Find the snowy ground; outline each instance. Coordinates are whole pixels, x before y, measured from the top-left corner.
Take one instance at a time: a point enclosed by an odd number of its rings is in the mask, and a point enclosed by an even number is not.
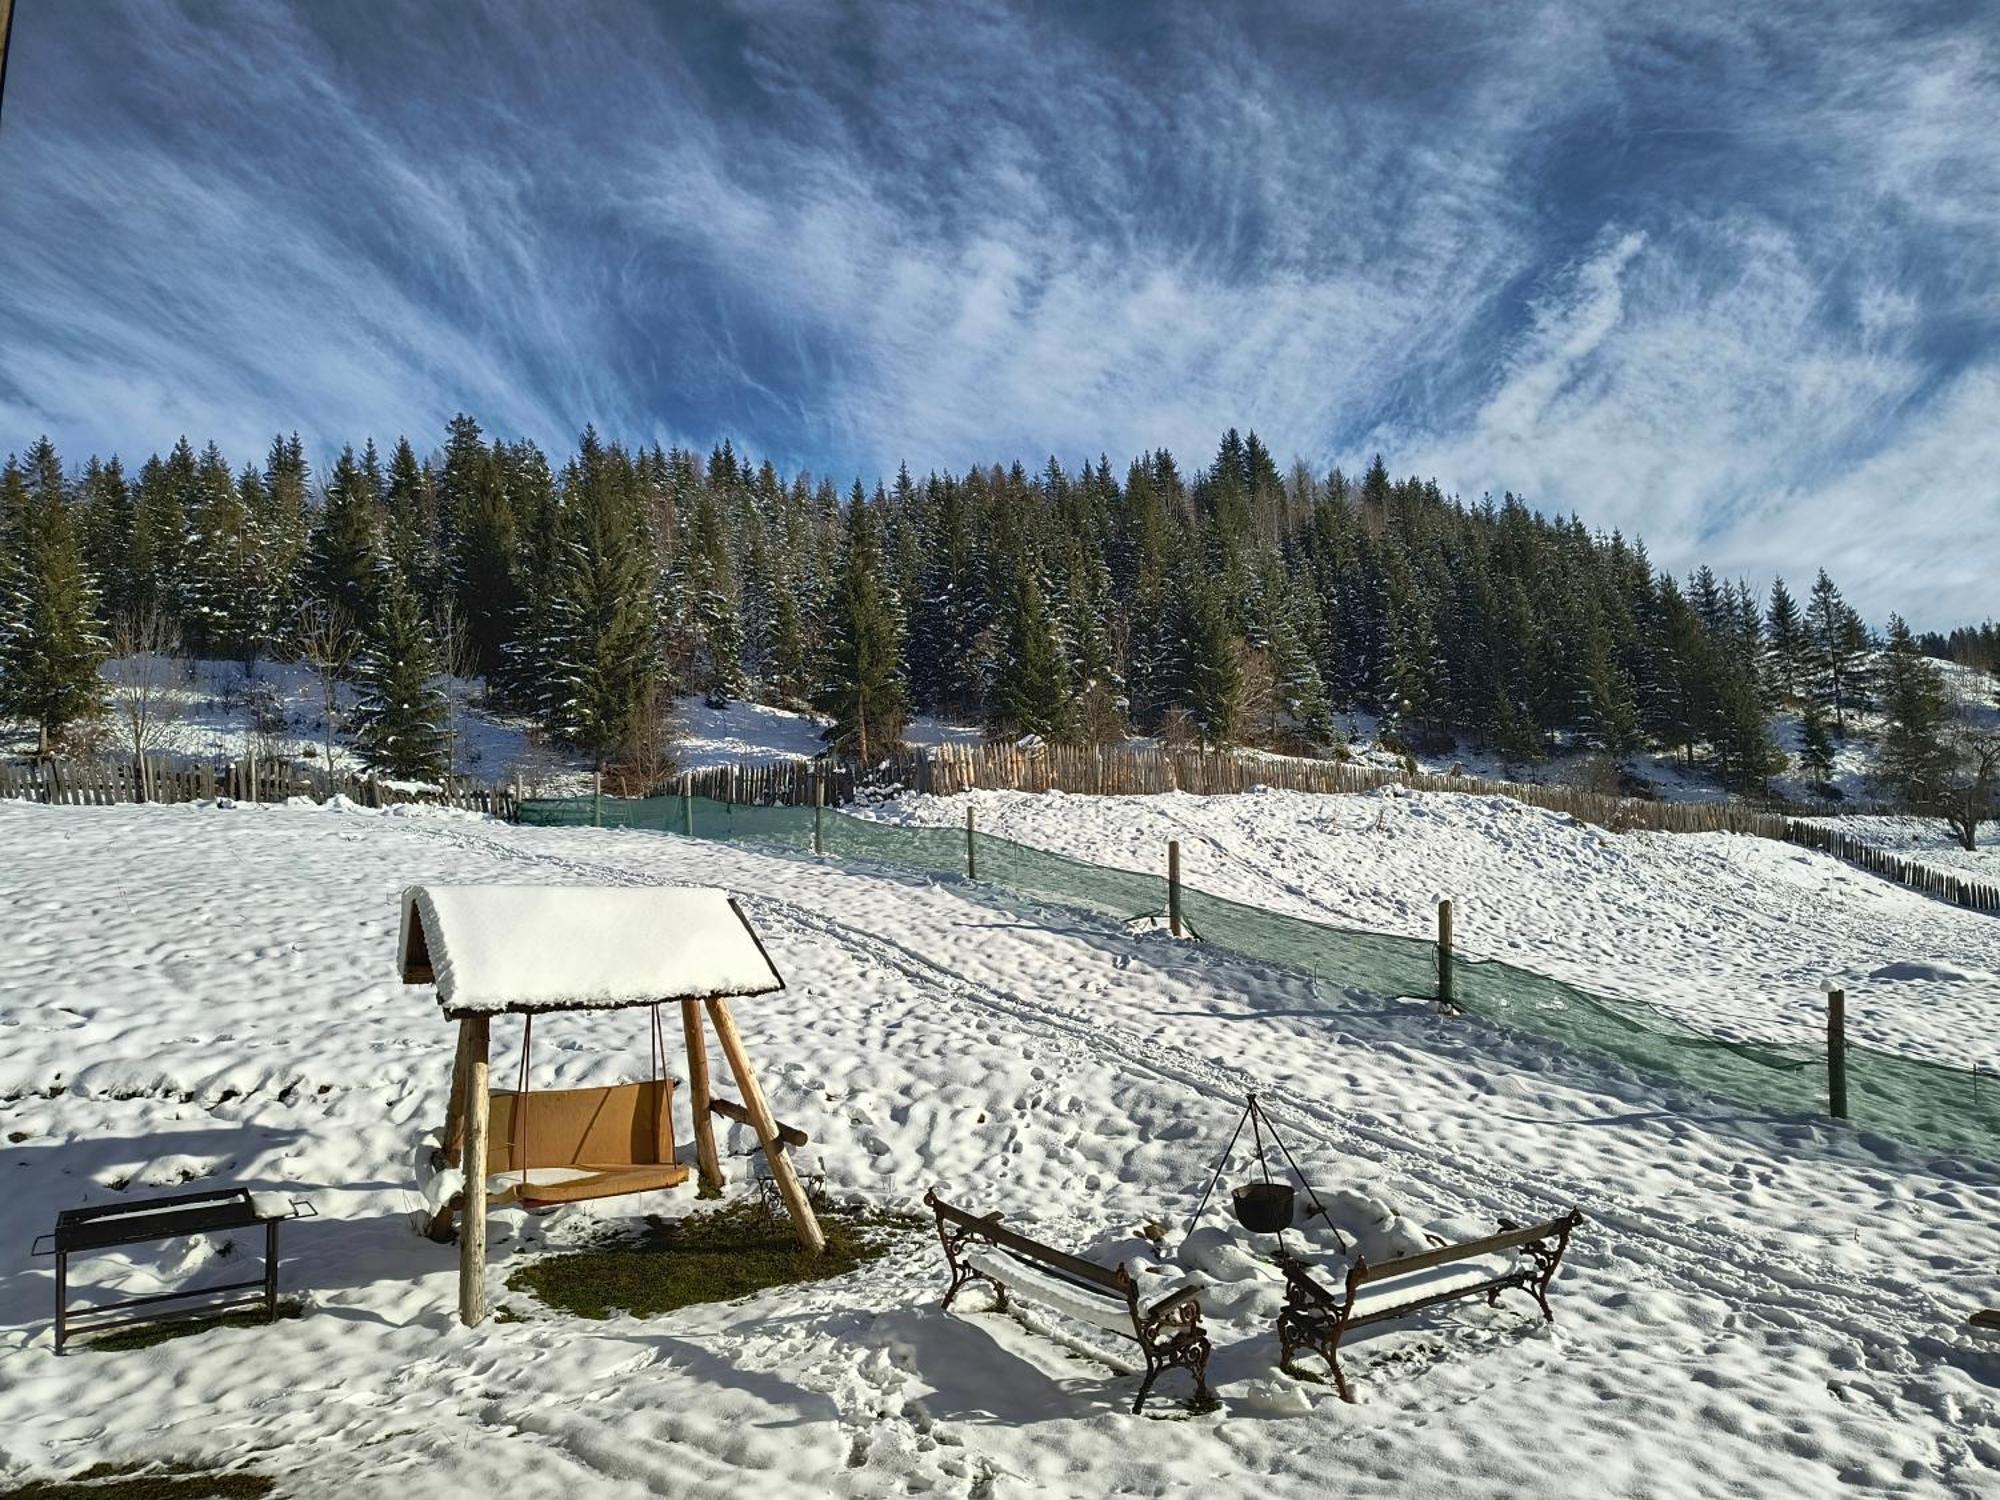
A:
[[[1817,820],[1885,850],[1896,852],[1935,868],[1953,870],[1985,880],[2000,882],[2000,824],[1988,823],[1978,830],[1975,850],[1965,851],[1941,819],[1900,816],[1848,816]]]
[[[1850,1033],[1860,1040],[1967,1067],[1975,1061],[2000,1069],[2000,922],[1922,896],[1826,857],[1773,841],[1735,835],[1618,834],[1500,797],[1408,792],[1395,786],[1364,795],[1330,796],[1274,790],[1221,798],[1183,794],[1114,798],[980,791],[953,798],[909,797],[875,811],[887,819],[958,827],[969,803],[982,831],[1103,864],[1164,873],[1167,841],[1181,841],[1184,880],[1211,893],[1341,926],[1432,938],[1439,898],[1453,898],[1456,944],[1468,955],[1500,958],[1604,992],[1661,1005],[1704,1027],[1741,1037],[1808,1042],[1824,1032],[1823,980],[1846,987]]]
[[[2000,1167],[1872,1145],[1816,1120],[1755,1117],[1415,1006],[1329,992],[1297,976],[953,882],[933,883],[640,832],[515,829],[464,817],[289,808],[52,808],[0,804],[0,1119],[16,1255],[0,1266],[0,1477],[161,1455],[252,1461],[301,1495],[406,1496],[414,1486],[515,1495],[1200,1495],[1593,1496],[1991,1495],[2000,1480],[2000,1358],[1961,1332],[1969,1308],[2000,1303]],[[412,1233],[411,1144],[441,1117],[452,1043],[429,992],[395,982],[396,892],[410,881],[602,882],[720,882],[739,894],[792,988],[738,1012],[778,1114],[808,1128],[833,1190],[907,1207],[934,1183],[1074,1248],[1150,1262],[1136,1227],[1168,1222],[1181,1265],[1205,1277],[1222,1413],[1129,1415],[1131,1350],[1042,1315],[936,1310],[942,1260],[927,1235],[852,1277],[653,1320],[566,1321],[500,1289],[511,1264],[612,1214],[687,1208],[689,1193],[494,1221],[493,1289],[524,1321],[455,1325],[453,1253]],[[1269,1245],[1227,1232],[1218,1213],[1184,1246],[1178,1234],[1249,1085],[1258,1086],[1341,1219],[1376,1247],[1580,1205],[1590,1217],[1556,1288],[1553,1332],[1512,1305],[1471,1307],[1357,1344],[1358,1406],[1275,1373]],[[17,1253],[59,1206],[213,1179],[308,1193],[325,1216],[289,1232],[286,1279],[309,1313],[268,1330],[211,1333],[134,1354],[51,1354],[48,1268]],[[1657,866],[1655,927],[1688,907],[1672,990],[1692,1007],[1706,963],[1753,974],[1776,917],[1725,900],[1765,875],[1737,842],[1688,841],[1687,866]],[[1435,892],[1410,875],[1434,814],[1382,798],[1390,832],[1315,838],[1257,876],[1310,905],[1333,864],[1350,890]],[[1467,905],[1467,941],[1505,948],[1482,908],[1548,899],[1552,838],[1528,824],[1434,842]],[[1885,922],[1929,932],[1919,911],[1821,861],[1792,884],[1822,970],[1875,965]],[[613,1016],[538,1027],[543,1084],[643,1076],[644,1028]],[[1479,839],[1501,840],[1509,895],[1474,900]],[[1088,821],[1112,858],[1116,829],[1080,799],[1048,799],[1056,823]],[[1128,801],[1145,848],[1172,807]],[[202,1265],[126,1265],[127,1288]],[[497,1067],[510,1068],[515,1036],[500,1026]],[[1322,802],[1342,818],[1369,798]]]

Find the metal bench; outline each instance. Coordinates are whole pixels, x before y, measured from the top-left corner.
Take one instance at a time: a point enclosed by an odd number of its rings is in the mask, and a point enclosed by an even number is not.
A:
[[[1574,1229],[1583,1217],[1574,1209],[1565,1216],[1522,1228],[1503,1222],[1496,1235],[1373,1264],[1359,1257],[1346,1275],[1343,1293],[1336,1294],[1314,1278],[1306,1262],[1282,1253],[1278,1259],[1287,1283],[1287,1300],[1277,1319],[1282,1368],[1291,1371],[1295,1354],[1302,1348],[1323,1355],[1331,1369],[1342,1400],[1355,1399],[1336,1356],[1343,1337],[1352,1329],[1402,1319],[1439,1304],[1479,1296],[1496,1305],[1501,1290],[1520,1287],[1535,1298],[1546,1320],[1554,1319],[1546,1295]]]
[[[938,1231],[952,1275],[941,1307],[948,1310],[959,1292],[971,1281],[984,1281],[994,1289],[1000,1309],[1006,1309],[1010,1290],[1044,1307],[1116,1333],[1139,1344],[1147,1365],[1132,1411],[1139,1413],[1157,1377],[1167,1369],[1182,1368],[1193,1374],[1197,1405],[1213,1402],[1204,1378],[1211,1345],[1200,1324],[1199,1288],[1183,1286],[1142,1304],[1138,1282],[1121,1264],[1109,1267],[1069,1254],[1001,1226],[1002,1214],[975,1215],[944,1202],[933,1189],[924,1200],[936,1215]]]

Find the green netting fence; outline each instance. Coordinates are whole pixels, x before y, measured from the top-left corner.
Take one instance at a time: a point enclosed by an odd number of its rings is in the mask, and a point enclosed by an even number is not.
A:
[[[673,794],[645,799],[579,798],[523,801],[518,820],[530,825],[636,828],[868,863],[929,876],[977,880],[1022,897],[1073,907],[1119,921],[1165,917],[1170,895],[1165,877],[1100,866],[968,829],[892,824],[824,808],[738,804]],[[1819,1050],[1788,1043],[1745,1043],[1708,1034],[1638,1000],[1607,997],[1502,961],[1454,958],[1452,996],[1457,1007],[1493,1025],[1549,1040],[1762,1112],[1810,1116],[1827,1109],[1826,1058]],[[1342,928],[1241,903],[1183,885],[1177,903],[1184,928],[1205,944],[1310,974],[1337,988],[1322,999],[1348,988],[1388,998],[1438,996],[1438,947],[1427,940]],[[2000,1163],[2000,1076],[1974,1068],[1953,1068],[1849,1043],[1847,1050],[1848,1115],[1857,1126],[1915,1146],[1973,1153]]]

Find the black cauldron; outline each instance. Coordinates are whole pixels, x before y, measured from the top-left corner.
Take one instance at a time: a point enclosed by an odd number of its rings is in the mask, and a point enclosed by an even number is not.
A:
[[[1258,1182],[1235,1188],[1232,1193],[1234,1209],[1239,1222],[1252,1233],[1276,1233],[1290,1226],[1294,1218],[1294,1188],[1288,1183]]]

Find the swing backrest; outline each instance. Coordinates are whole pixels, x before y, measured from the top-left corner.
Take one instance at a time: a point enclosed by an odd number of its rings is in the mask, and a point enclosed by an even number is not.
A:
[[[609,1168],[674,1162],[672,1114],[674,1080],[660,1079],[602,1087],[554,1090],[533,1089],[525,1095],[498,1089],[489,1096],[489,1171],[495,1174],[538,1168]]]

